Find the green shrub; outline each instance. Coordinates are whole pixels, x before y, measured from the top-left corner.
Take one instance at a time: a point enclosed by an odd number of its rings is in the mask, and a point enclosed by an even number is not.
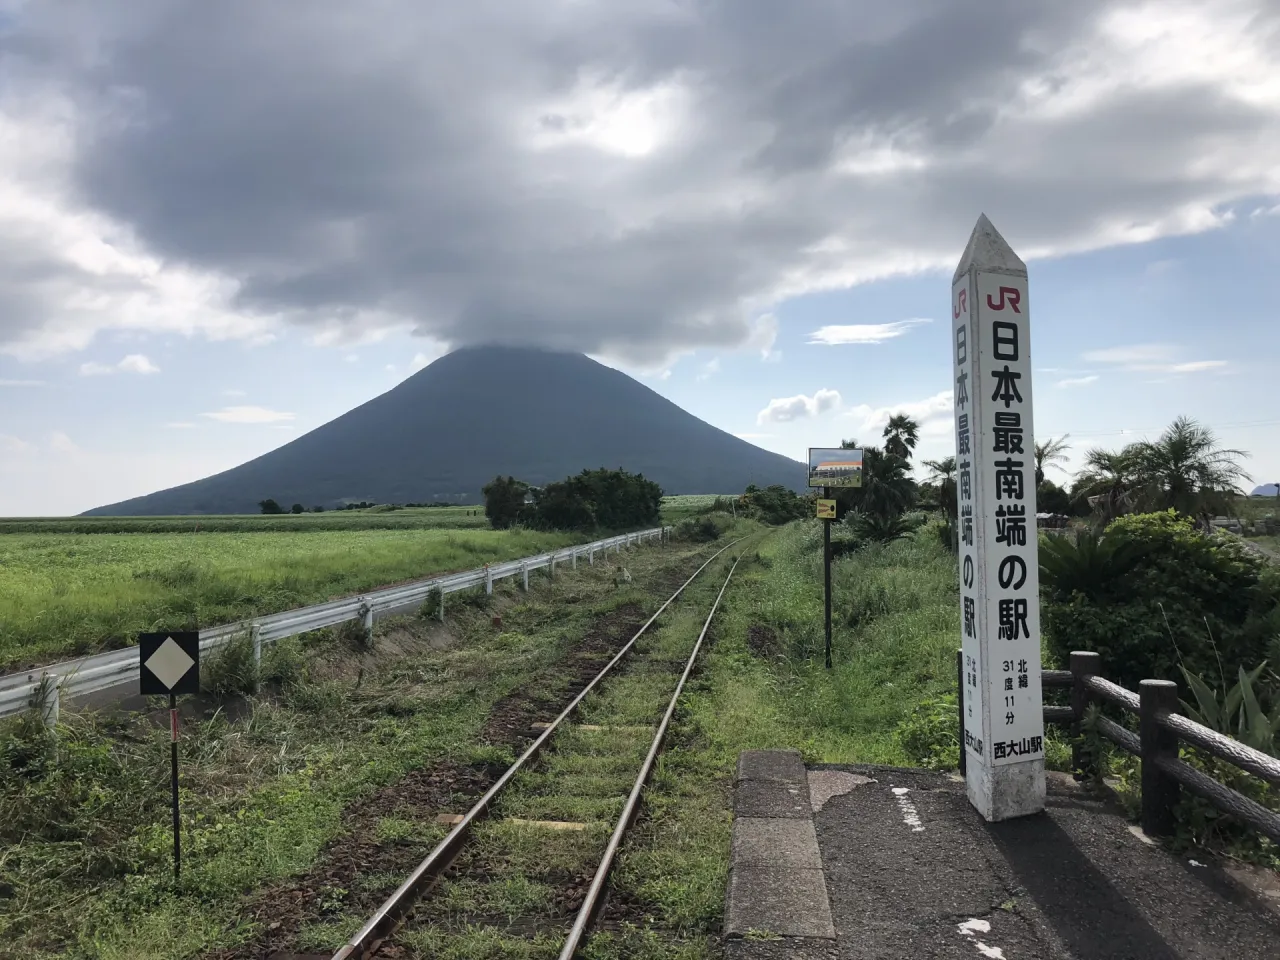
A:
[[[909,520],[904,516],[895,516],[865,513],[859,510],[849,511],[842,522],[843,526],[850,531],[855,542],[870,543],[888,543],[909,537],[914,528]]]
[[[1175,851],[1194,853],[1199,849],[1280,870],[1280,846],[1220,811],[1208,801],[1182,789],[1174,811],[1174,830],[1171,845]],[[1180,751],[1180,759],[1195,769],[1267,808],[1280,813],[1280,795],[1265,782],[1242,771],[1237,767],[1185,745]],[[1141,811],[1141,760],[1115,747],[1094,732],[1091,736],[1094,751],[1102,760],[1099,772],[1110,776],[1117,795],[1129,817],[1137,821]]]
[[[761,490],[753,485],[748,487],[744,495],[746,502],[745,514],[764,523],[777,526],[812,515],[814,508],[811,499],[801,497],[791,490],[781,485],[772,485]]]
[[[1250,669],[1264,659],[1280,624],[1280,574],[1268,568],[1237,541],[1207,536],[1195,530],[1190,520],[1168,513],[1124,516],[1112,522],[1100,537],[1086,534],[1074,542],[1068,537],[1041,539],[1042,617],[1046,643],[1052,658],[1064,665],[1072,649],[1100,652],[1105,676],[1135,691],[1143,678],[1181,680],[1181,666],[1201,677],[1223,678],[1235,675],[1241,666]]]
[[[713,516],[709,515],[696,518],[688,518],[676,524],[672,534],[673,539],[678,541],[696,543],[713,541],[719,538],[730,525],[729,520],[721,515]]]
[[[260,669],[260,682],[265,683],[274,683],[284,688],[303,682],[305,667],[305,655],[300,637],[290,636],[263,645]]]
[[[1267,666],[1265,661],[1247,674],[1243,667],[1238,667],[1238,680],[1231,689],[1215,688],[1184,667],[1183,673],[1194,698],[1194,705],[1186,699],[1182,700],[1183,712],[1197,722],[1271,756],[1277,756],[1276,736],[1280,731],[1280,710],[1274,711],[1271,717],[1263,710],[1258,694],[1259,682]]]
[[[903,751],[913,763],[931,770],[951,770],[959,767],[959,724],[957,699],[955,694],[945,694],[939,697],[921,701],[911,714],[899,723],[896,734]]]

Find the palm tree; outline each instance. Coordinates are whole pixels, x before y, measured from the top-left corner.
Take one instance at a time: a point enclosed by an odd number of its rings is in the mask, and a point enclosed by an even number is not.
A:
[[[1202,526],[1209,527],[1209,511],[1227,507],[1240,482],[1250,478],[1237,461],[1247,455],[1244,451],[1222,448],[1211,430],[1184,416],[1179,416],[1156,441],[1134,444],[1135,471],[1142,488],[1141,499],[1145,506],[1158,510],[1171,509],[1196,519]]]
[[[939,499],[941,507],[948,518],[955,519],[957,512],[956,456],[949,456],[939,460],[925,460],[922,465],[930,469],[927,482],[938,485],[939,493]]]
[[[907,510],[915,500],[915,484],[908,475],[908,465],[905,460],[876,447],[863,447],[861,487],[840,488],[835,492],[841,519],[849,509],[857,509],[866,514],[882,517],[898,516]],[[847,445],[854,441],[847,441],[841,446],[846,449],[858,449]]]
[[[930,469],[928,482],[939,484],[949,480],[954,482],[956,467],[956,456],[949,456],[939,460],[928,460],[922,461],[922,465]]]
[[[1036,443],[1034,452],[1036,465],[1035,472],[1035,482],[1038,489],[1044,482],[1046,467],[1065,462],[1066,458],[1065,453],[1071,448],[1066,442],[1070,434],[1058,438],[1050,438],[1044,442]]]
[[[1073,487],[1073,495],[1078,498],[1086,498],[1101,514],[1103,522],[1109,522],[1130,506],[1133,490],[1137,484],[1136,469],[1136,445],[1131,445],[1119,451],[1109,451],[1099,448],[1090,449],[1085,455],[1084,466]]]
[[[890,417],[882,433],[885,440],[884,448],[887,453],[894,455],[908,462],[912,453],[918,442],[919,436],[919,423],[909,415],[903,414],[898,414]]]

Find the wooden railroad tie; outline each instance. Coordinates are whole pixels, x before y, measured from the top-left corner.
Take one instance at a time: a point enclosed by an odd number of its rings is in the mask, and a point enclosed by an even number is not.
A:
[[[588,827],[587,823],[575,822],[528,820],[519,818],[506,818],[505,822],[519,825],[539,827],[545,829],[561,831],[585,831]]]
[[[566,831],[582,831],[587,829],[589,825],[585,823],[558,821],[530,820],[518,818],[506,818],[505,822],[521,825],[538,827],[551,830]],[[464,815],[460,814],[440,813],[434,819],[435,823],[448,826],[455,826],[463,821]]]

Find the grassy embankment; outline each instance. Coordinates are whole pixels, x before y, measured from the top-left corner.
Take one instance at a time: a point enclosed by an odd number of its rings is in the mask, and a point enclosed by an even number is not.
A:
[[[224,711],[186,723],[182,744],[185,872],[175,891],[171,878],[167,780],[168,736],[160,724],[65,712],[56,743],[28,721],[0,730],[0,942],[5,956],[155,960],[195,957],[262,932],[243,922],[255,892],[312,869],[327,842],[344,835],[361,800],[417,769],[444,762],[466,768],[511,760],[508,749],[484,744],[481,734],[493,704],[514,691],[533,688],[554,695],[559,662],[599,617],[629,606],[633,617],[655,609],[661,598],[645,586],[716,546],[677,546],[638,550],[550,580],[540,574],[526,596],[513,581],[497,584],[493,598],[451,603],[446,625],[414,617],[379,625],[377,650],[364,650],[330,630],[269,646],[265,667],[275,693],[250,700],[234,719]],[[326,946],[403,877],[370,873],[335,880],[317,891],[323,915],[296,940],[299,948]],[[390,808],[372,828],[378,839],[413,863],[441,836],[441,829]],[[630,569],[635,582],[619,589],[612,579],[619,560]],[[488,618],[500,609],[505,627],[494,631]],[[277,917],[285,901],[271,899]]]
[[[388,584],[530,555],[576,542],[570,535],[515,531],[422,529],[224,533],[12,534],[0,536],[0,672],[129,644],[140,631],[210,626],[323,601]]]

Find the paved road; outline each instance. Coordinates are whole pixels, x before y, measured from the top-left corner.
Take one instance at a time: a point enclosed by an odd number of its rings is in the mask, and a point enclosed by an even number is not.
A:
[[[1214,866],[1198,866],[1168,853],[1136,832],[1111,806],[1091,798],[1072,783],[1054,782],[1045,815],[988,825],[969,807],[961,784],[943,773],[854,766],[809,770],[807,784],[836,939],[729,940],[729,956],[735,960],[773,960],[784,957],[841,960],[920,960],[924,958],[1026,960],[1272,960],[1280,959],[1280,914],[1256,895],[1245,891]]]

